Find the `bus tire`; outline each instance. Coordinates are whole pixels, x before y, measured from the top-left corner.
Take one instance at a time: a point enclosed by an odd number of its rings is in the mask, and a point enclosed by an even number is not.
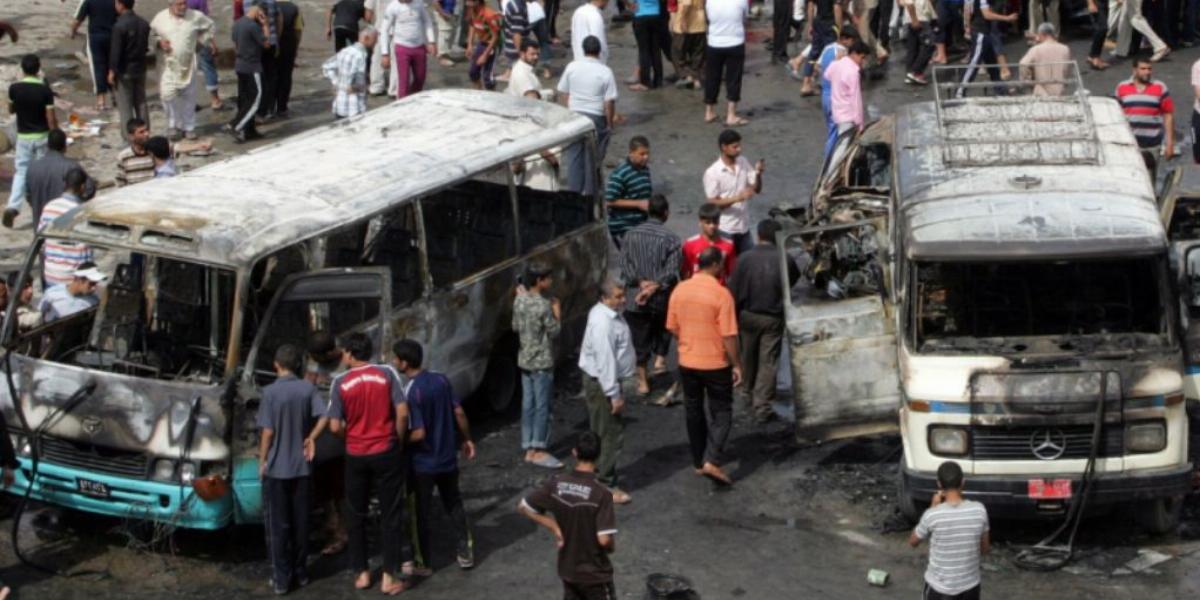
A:
[[[1139,525],[1152,535],[1164,535],[1172,532],[1179,526],[1184,500],[1184,496],[1173,496],[1142,502],[1136,506],[1135,517]]]
[[[902,454],[897,466],[896,495],[896,500],[897,508],[902,517],[903,517],[912,524],[916,524],[919,521],[923,511],[914,497],[906,484],[903,472],[905,460]]]
[[[515,336],[506,336],[497,343],[492,352],[482,381],[477,393],[482,396],[483,405],[496,414],[506,414],[516,405],[520,405],[516,401],[521,393],[521,383],[516,360],[518,348]]]

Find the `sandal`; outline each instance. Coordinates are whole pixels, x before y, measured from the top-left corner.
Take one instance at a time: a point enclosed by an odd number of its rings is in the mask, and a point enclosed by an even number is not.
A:
[[[737,117],[732,121],[726,120],[724,124],[728,127],[731,127],[748,125],[750,121],[742,117]]]
[[[329,543],[321,550],[321,554],[326,556],[338,554],[345,550],[348,541],[344,539],[338,539]]]

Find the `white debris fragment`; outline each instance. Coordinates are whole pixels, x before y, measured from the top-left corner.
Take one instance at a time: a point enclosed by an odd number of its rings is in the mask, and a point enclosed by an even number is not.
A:
[[[1128,562],[1121,568],[1114,571],[1113,575],[1120,575],[1145,571],[1157,565],[1170,560],[1175,557],[1170,555],[1147,549],[1142,549],[1138,551],[1138,556]]]

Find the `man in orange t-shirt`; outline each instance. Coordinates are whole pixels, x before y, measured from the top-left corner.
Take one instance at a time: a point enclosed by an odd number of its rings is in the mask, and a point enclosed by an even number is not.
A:
[[[722,468],[724,449],[732,424],[733,387],[741,381],[741,366],[738,348],[738,331],[733,296],[717,279],[724,265],[724,254],[716,247],[710,247],[701,252],[698,259],[699,270],[694,276],[678,285],[669,299],[666,328],[677,337],[681,384],[684,392],[688,438],[696,474],[705,476],[721,485],[730,485],[732,481]],[[706,412],[704,403],[706,396],[709,404]]]

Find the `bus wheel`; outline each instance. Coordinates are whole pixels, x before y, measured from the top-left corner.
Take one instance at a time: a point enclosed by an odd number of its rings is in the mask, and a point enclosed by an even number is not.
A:
[[[1137,522],[1149,533],[1156,535],[1171,533],[1177,528],[1180,522],[1184,498],[1179,495],[1142,502],[1137,505],[1135,515]]]
[[[506,414],[515,404],[521,392],[519,372],[516,362],[517,344],[515,337],[510,336],[497,343],[491,355],[478,393],[486,400],[486,404],[495,414]]]
[[[912,524],[916,524],[920,520],[922,513],[922,509],[918,505],[911,492],[906,484],[903,473],[905,462],[903,455],[897,465],[896,494],[896,501],[897,507],[901,515]]]

